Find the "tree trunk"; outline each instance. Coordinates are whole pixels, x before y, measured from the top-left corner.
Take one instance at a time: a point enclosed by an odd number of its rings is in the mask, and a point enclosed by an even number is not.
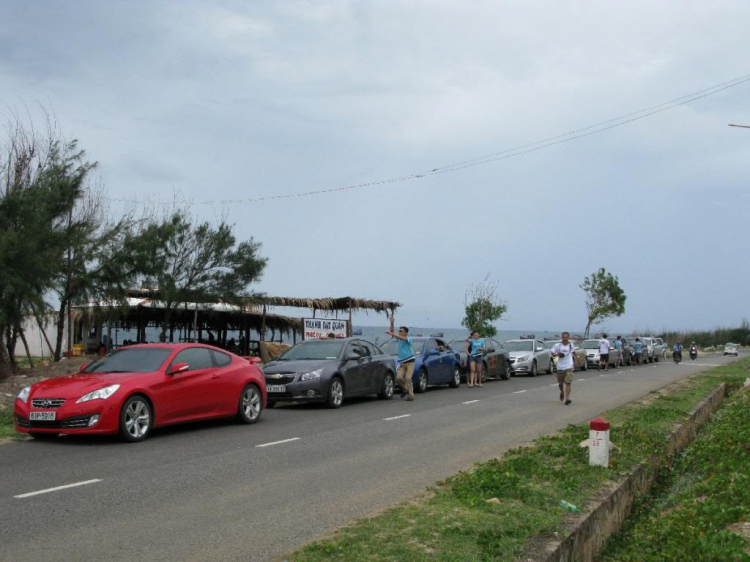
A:
[[[61,302],[60,309],[57,315],[57,330],[56,343],[54,353],[54,361],[57,362],[61,361],[63,338],[65,329],[66,317],[66,303]]]
[[[55,361],[55,352],[48,337],[43,323],[39,314],[35,312],[35,316],[37,324],[45,341],[46,342],[51,355]],[[59,316],[58,319],[59,321]]]
[[[5,327],[0,325],[0,381],[5,380],[13,374],[12,364],[8,352],[5,339]]]
[[[26,354],[29,361],[30,368],[32,369],[34,368],[34,364],[30,349],[24,333],[23,329],[20,325],[16,327],[19,334],[25,349]]]
[[[10,361],[11,368],[13,373],[17,373],[17,365],[15,359],[15,350],[17,339],[17,332],[15,328],[7,324],[5,333],[6,339],[6,346],[8,354]]]

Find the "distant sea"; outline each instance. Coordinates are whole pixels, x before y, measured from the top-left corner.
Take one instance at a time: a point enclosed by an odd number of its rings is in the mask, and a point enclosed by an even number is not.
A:
[[[442,338],[448,342],[455,339],[466,339],[469,335],[468,329],[451,329],[429,328],[409,327],[409,336],[426,336],[442,334]],[[508,340],[520,338],[520,336],[533,335],[539,339],[552,338],[561,334],[557,332],[527,330],[525,331],[498,330],[495,339],[502,343]],[[361,328],[362,332],[361,337],[372,341],[379,344],[391,338],[384,332],[388,330],[388,326],[378,327],[365,326],[361,327],[354,326],[355,331]]]

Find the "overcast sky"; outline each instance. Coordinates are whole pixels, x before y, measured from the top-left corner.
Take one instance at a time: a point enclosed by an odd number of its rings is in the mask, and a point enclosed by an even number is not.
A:
[[[325,194],[257,202],[212,203],[323,190],[417,174],[538,141],[644,109],[750,74],[750,1],[639,1],[622,2],[310,1],[258,2],[0,1],[0,111],[5,118],[43,106],[54,113],[64,136],[80,140],[112,199],[187,202],[197,217],[214,220],[226,215],[239,239],[256,238],[270,263],[255,289],[273,295],[306,297],[351,296],[402,301],[397,322],[419,327],[452,328],[461,325],[466,288],[490,274],[510,310],[500,330],[582,330],[586,322],[582,279],[602,266],[617,275],[628,297],[625,314],[604,324],[610,331],[737,325],[747,314],[750,265],[746,257],[750,211],[750,129],[727,127],[728,122],[750,125],[750,82],[606,131],[493,162],[424,177]],[[374,315],[357,317],[354,323],[383,325],[386,319]],[[113,201],[112,212],[119,213],[130,204]]]

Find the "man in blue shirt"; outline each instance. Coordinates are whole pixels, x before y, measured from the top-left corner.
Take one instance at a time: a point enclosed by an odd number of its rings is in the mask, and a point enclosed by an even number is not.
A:
[[[385,333],[390,335],[398,340],[399,354],[398,353],[397,381],[400,385],[402,398],[406,396],[406,401],[413,401],[414,399],[412,380],[415,362],[415,357],[412,344],[412,338],[408,336],[408,328],[402,325],[396,333],[395,330],[395,319],[392,313],[389,318],[390,320],[390,330]]]
[[[643,344],[640,339],[641,338],[636,338],[633,345],[635,354],[636,362],[637,360],[638,365],[642,365],[643,351]]]

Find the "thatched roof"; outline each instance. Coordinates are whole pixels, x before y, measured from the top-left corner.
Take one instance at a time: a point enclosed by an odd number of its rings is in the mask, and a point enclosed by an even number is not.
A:
[[[269,307],[273,306],[299,308],[335,312],[349,311],[356,312],[361,310],[368,311],[374,311],[379,313],[393,311],[402,306],[399,302],[394,301],[365,299],[352,297],[310,298],[285,297],[261,295],[257,295],[243,300],[246,307],[253,311],[261,312],[263,304]],[[146,288],[142,289],[131,289],[127,291],[129,297],[148,298],[159,300],[161,295],[157,289]]]
[[[305,308],[313,310],[334,311],[347,311],[351,309],[354,313],[361,310],[371,310],[379,313],[393,311],[402,306],[400,302],[392,301],[363,299],[351,297],[316,298],[277,297],[271,296],[262,296],[250,301],[256,303],[264,304],[268,306],[276,306],[300,308]]]

